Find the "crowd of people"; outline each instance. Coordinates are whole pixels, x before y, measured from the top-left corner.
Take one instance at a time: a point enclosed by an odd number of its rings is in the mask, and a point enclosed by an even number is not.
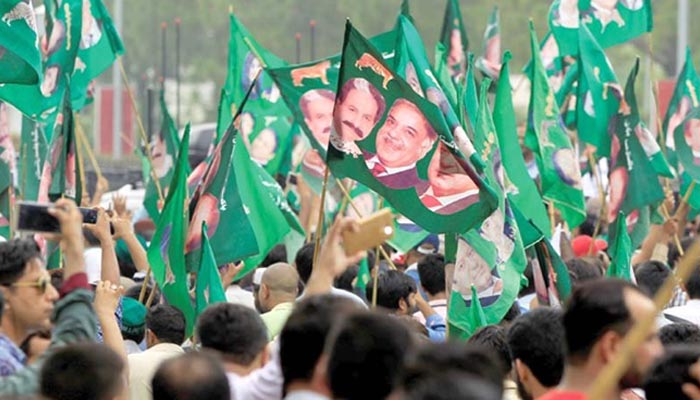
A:
[[[653,255],[636,254],[635,282],[604,278],[606,265],[603,250],[591,245],[591,238],[580,232],[569,245],[567,265],[574,291],[562,308],[540,306],[532,284],[525,286],[501,323],[481,327],[465,342],[449,338],[447,315],[450,272],[437,237],[431,235],[403,257],[395,269],[370,251],[347,255],[342,245],[343,232],[359,229],[356,220],[346,217],[333,223],[314,260],[314,243],[303,246],[288,265],[284,246],[276,246],[254,272],[234,281],[243,264],[233,264],[220,267],[228,301],[210,305],[198,317],[194,327],[189,327],[182,312],[169,304],[156,286],[136,282],[148,269],[146,253],[120,198],[114,211],[99,210],[97,224],[85,225],[75,202],[61,198],[49,211],[60,222],[60,233],[50,238],[59,241],[64,258],[63,269],[47,271],[40,249],[33,239],[16,239],[0,243],[0,396],[18,399],[327,399],[583,399],[600,377],[599,372],[623,354],[622,341],[636,323],[653,314],[657,318],[653,328],[632,355],[632,363],[604,399],[700,399],[700,268],[695,268],[667,308],[658,314],[652,300],[679,260],[678,250],[668,251],[669,238],[653,228],[648,239],[655,239]],[[364,291],[356,286],[359,261],[367,256],[373,275]],[[581,254],[583,240],[600,258]],[[681,246],[688,248],[693,238],[682,239]]]

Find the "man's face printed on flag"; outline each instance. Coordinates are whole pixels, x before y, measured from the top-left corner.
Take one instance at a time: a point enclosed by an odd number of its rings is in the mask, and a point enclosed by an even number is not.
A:
[[[412,103],[404,99],[398,99],[392,106],[384,123],[378,131],[376,137],[376,154],[383,165],[392,168],[406,167],[414,164],[425,156],[432,147],[436,139],[436,134],[421,111]]]
[[[428,177],[434,196],[450,196],[462,193],[468,194],[474,190],[479,190],[474,181],[466,174],[464,170],[449,150],[439,141],[438,148],[434,153],[428,168]]]
[[[378,120],[384,108],[384,100],[378,90],[366,80],[362,78],[356,78],[348,81],[341,90],[339,97],[336,126],[336,130],[344,141],[355,141],[364,139],[371,131]]]
[[[692,118],[688,120],[686,124],[684,137],[687,145],[691,148],[694,158],[700,158],[700,119]]]
[[[314,137],[321,146],[325,148],[328,145],[333,117],[333,111],[335,96],[332,91],[324,89],[317,89],[306,92],[301,98],[299,102],[301,111],[304,116],[304,121]]]

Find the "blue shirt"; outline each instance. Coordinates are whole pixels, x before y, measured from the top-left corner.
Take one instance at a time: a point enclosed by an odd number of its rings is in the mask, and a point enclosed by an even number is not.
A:
[[[445,341],[446,330],[446,326],[445,319],[441,315],[437,314],[433,314],[426,318],[425,326],[427,329],[430,340],[434,342],[441,342]]]
[[[0,334],[0,376],[10,376],[23,369],[27,358],[20,348],[6,336],[4,334]]]

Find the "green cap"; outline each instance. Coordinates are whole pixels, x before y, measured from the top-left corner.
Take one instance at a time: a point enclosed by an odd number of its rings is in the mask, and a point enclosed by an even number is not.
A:
[[[122,297],[122,304],[123,313],[122,320],[122,332],[126,334],[134,335],[145,330],[145,318],[147,311],[146,307],[135,299],[128,297]]]

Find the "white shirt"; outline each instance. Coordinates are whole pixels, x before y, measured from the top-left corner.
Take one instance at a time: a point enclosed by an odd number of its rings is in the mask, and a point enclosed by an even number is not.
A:
[[[372,170],[376,164],[380,164],[385,168],[386,172],[377,175],[377,177],[381,177],[395,174],[409,170],[415,167],[415,163],[406,166],[394,168],[386,166],[387,165],[382,164],[378,157],[376,155],[365,161],[368,169]]]
[[[344,297],[353,301],[364,308],[367,308],[367,304],[358,296],[353,293],[335,287],[331,287],[329,294],[335,296]],[[296,301],[298,302],[303,300],[305,296],[305,293],[303,293],[299,296],[298,296]]]
[[[444,320],[447,320],[447,299],[437,299],[435,300],[431,300],[427,302],[431,307],[437,314],[442,316]],[[421,312],[417,312],[413,314],[413,318],[419,321],[425,325],[426,322],[424,317]]]
[[[689,322],[700,326],[700,299],[689,299],[686,305],[682,306],[669,308],[664,310],[664,314],[668,315],[668,316],[681,318]],[[672,321],[672,318],[666,318]]]
[[[279,358],[279,347],[276,342],[271,342],[271,360],[260,369],[254,371],[246,376],[241,376],[227,371],[227,378],[229,383],[232,399],[259,400],[278,400],[282,399],[282,392],[283,378]]]
[[[285,396],[284,400],[330,400],[329,398],[316,392],[311,391],[307,390],[300,390],[289,393]]]
[[[160,365],[165,361],[171,358],[184,354],[184,350],[179,345],[168,343],[162,343],[156,345],[141,353],[128,355],[130,394],[130,399],[148,399],[152,398],[152,390],[151,383],[153,376]]]
[[[250,308],[255,310],[254,299],[252,292],[246,290],[235,284],[231,284],[226,290],[225,295],[228,303],[239,304]]]

